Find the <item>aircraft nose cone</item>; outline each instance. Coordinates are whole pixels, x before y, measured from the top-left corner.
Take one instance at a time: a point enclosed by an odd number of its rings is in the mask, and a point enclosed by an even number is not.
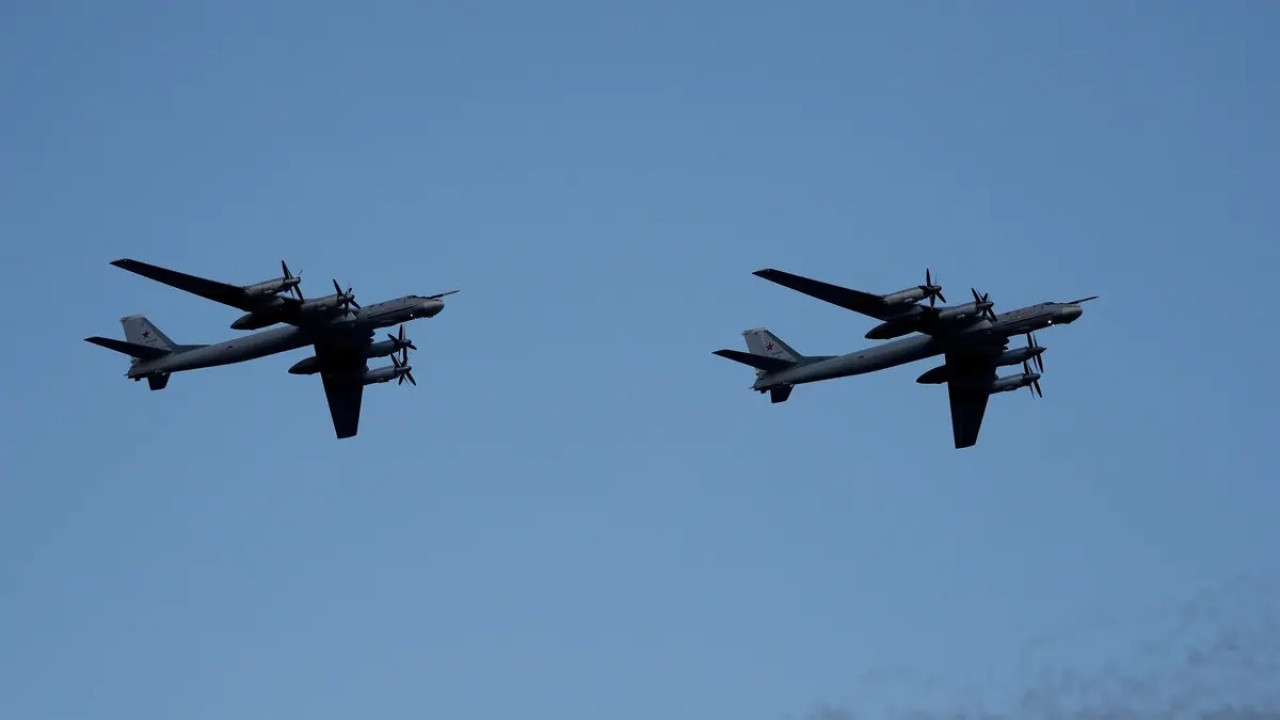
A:
[[[1082,314],[1082,308],[1078,305],[1074,304],[1072,305],[1067,305],[1060,310],[1061,318],[1060,322],[1065,323],[1070,323],[1079,318]]]
[[[444,307],[444,302],[437,299],[429,299],[422,302],[420,311],[423,316],[428,318],[433,317],[441,312]]]

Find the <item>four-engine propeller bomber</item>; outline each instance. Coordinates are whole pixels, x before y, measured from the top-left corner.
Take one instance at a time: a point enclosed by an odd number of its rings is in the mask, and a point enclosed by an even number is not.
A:
[[[990,395],[1026,388],[1035,396],[1042,396],[1039,381],[1043,372],[1043,348],[1035,341],[1034,330],[1073,322],[1082,315],[1081,304],[1098,296],[1063,302],[1047,302],[997,314],[989,295],[972,290],[973,302],[949,307],[937,307],[934,298],[947,302],[929,269],[924,284],[885,295],[853,290],[771,268],[752,273],[769,281],[881,321],[865,335],[869,339],[888,339],[922,333],[839,356],[802,356],[764,327],[743,331],[748,352],[724,349],[713,354],[756,368],[756,380],[751,389],[769,393],[773,404],[787,401],[795,385],[864,374],[943,354],[945,363],[922,374],[917,383],[948,385],[955,448],[975,446]],[[1022,364],[1022,374],[998,377],[997,368]],[[1008,349],[1009,338],[1026,334],[1027,347]],[[1031,371],[1030,362],[1035,361],[1038,372]],[[929,305],[919,304],[927,297]]]
[[[316,353],[291,367],[292,374],[320,374],[338,439],[357,435],[364,386],[396,380],[399,385],[406,379],[416,386],[408,361],[408,350],[418,348],[405,336],[403,322],[435,316],[444,309],[443,298],[458,290],[426,296],[410,295],[361,307],[350,287],[344,292],[335,279],[335,294],[306,301],[300,289],[300,275],[293,275],[282,260],[283,276],[251,285],[239,286],[201,278],[130,259],[120,259],[110,264],[188,292],[242,310],[246,314],[231,324],[232,329],[255,330],[280,323],[287,324],[211,345],[184,345],[175,343],[141,314],[122,318],[125,341],[96,336],[85,341],[131,356],[131,365],[125,376],[136,381],[146,378],[152,391],[166,388],[171,373],[243,362],[312,345]],[[371,341],[377,329],[400,324],[399,334],[377,343]],[[369,370],[367,359],[390,356],[393,366]]]
[[[763,269],[753,275],[881,321],[865,337],[893,341],[838,356],[803,356],[764,327],[743,331],[748,352],[724,349],[713,353],[755,368],[754,390],[769,394],[773,403],[785,402],[796,385],[868,373],[942,354],[945,363],[918,376],[917,383],[948,385],[955,448],[975,445],[990,395],[1025,388],[1040,398],[1044,348],[1036,342],[1034,330],[1073,322],[1082,315],[1081,304],[1098,296],[1063,302],[1047,302],[997,314],[988,294],[972,289],[973,302],[952,306],[937,306],[947,300],[929,269],[923,284],[882,295],[842,287],[774,269]],[[355,299],[353,291],[333,280],[334,294],[307,300],[301,292],[301,274],[293,274],[282,260],[282,276],[243,287],[202,278],[129,259],[119,259],[111,265],[243,311],[230,327],[239,330],[257,330],[282,323],[286,324],[208,346],[175,343],[141,314],[122,318],[125,341],[96,336],[85,341],[131,356],[127,378],[147,381],[153,391],[166,388],[171,373],[242,362],[311,345],[316,353],[292,365],[290,374],[321,376],[337,438],[357,435],[364,385],[391,382],[415,384],[407,353],[418,348],[405,335],[404,322],[436,316],[445,307],[442,299],[458,290],[427,296],[409,295],[363,307]],[[376,330],[400,324],[399,333],[373,343]],[[387,356],[393,365],[369,370],[367,360]],[[1000,377],[997,369],[1022,364],[1023,373]],[[1026,334],[1027,346],[1009,349],[1009,338]]]

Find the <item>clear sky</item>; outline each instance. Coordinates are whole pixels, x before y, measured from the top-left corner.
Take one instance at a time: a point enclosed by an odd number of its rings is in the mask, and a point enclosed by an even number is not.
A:
[[[0,253],[7,300],[0,465],[0,717],[28,720],[271,718],[733,720],[919,716],[1102,717],[1121,708],[1164,720],[1230,704],[1280,713],[1280,602],[1274,293],[1280,224],[1280,5],[1260,1],[1139,3],[737,2],[10,2],[0,3]],[[781,406],[747,390],[752,372],[710,353],[742,346],[741,330],[764,324],[805,354],[843,353],[864,345],[871,321],[750,276],[769,265],[880,293],[918,284],[931,266],[954,304],[978,287],[1002,309],[1099,293],[1076,324],[1045,331],[1044,400],[1020,393],[993,398],[977,448],[952,449],[945,390],[913,382],[929,363],[800,388]],[[81,338],[120,334],[119,317],[143,312],[179,343],[227,340],[238,313],[108,266],[126,256],[242,284],[274,277],[285,258],[315,296],[337,279],[363,302],[462,288],[439,317],[410,324],[418,387],[369,387],[359,437],[335,441],[319,380],[285,373],[307,351],[178,375],[159,393],[123,379],[128,361]]]

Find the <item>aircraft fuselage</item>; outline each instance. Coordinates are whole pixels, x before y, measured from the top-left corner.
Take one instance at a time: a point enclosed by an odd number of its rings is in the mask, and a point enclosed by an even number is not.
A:
[[[415,296],[408,296],[363,307],[311,325],[277,327],[215,344],[190,347],[156,359],[134,364],[127,374],[132,378],[233,364],[293,350],[321,341],[340,341],[344,336],[356,341],[365,341],[374,330],[418,318],[433,317],[443,309],[443,302],[438,299]]]
[[[1078,304],[1044,303],[997,315],[994,323],[981,319],[948,335],[919,335],[889,342],[843,355],[814,360],[795,367],[766,374],[759,378],[753,387],[759,390],[785,385],[796,385],[869,373],[906,364],[945,353],[949,349],[958,345],[989,344],[1003,344],[1010,337],[1059,324],[1068,324],[1080,316],[1082,311]]]

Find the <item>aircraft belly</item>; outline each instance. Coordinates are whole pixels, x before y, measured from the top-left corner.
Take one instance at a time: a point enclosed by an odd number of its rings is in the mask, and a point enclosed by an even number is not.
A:
[[[310,337],[305,333],[293,328],[282,328],[282,332],[275,336],[257,338],[250,336],[221,344],[208,346],[185,352],[157,361],[156,371],[172,372],[191,370],[233,364],[299,348],[310,344]]]
[[[918,337],[893,342],[866,350],[841,356],[816,359],[800,366],[763,375],[753,387],[757,388],[810,383],[868,373],[912,362],[929,356],[941,354],[945,346],[931,337]]]

